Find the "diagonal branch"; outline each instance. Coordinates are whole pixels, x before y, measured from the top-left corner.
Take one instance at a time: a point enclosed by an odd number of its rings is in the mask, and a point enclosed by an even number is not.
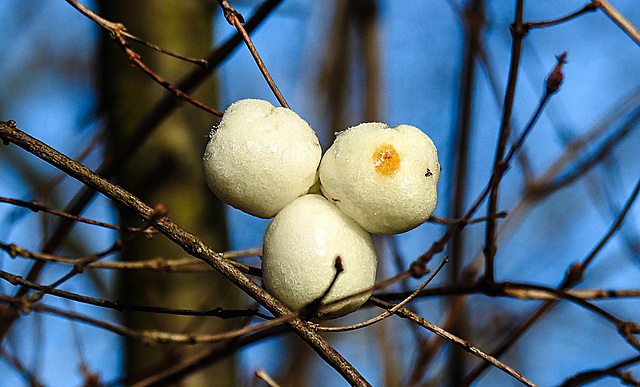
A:
[[[518,372],[500,361],[494,357],[485,353],[468,342],[440,328],[405,308],[401,308],[394,311],[400,317],[409,319],[445,339],[449,340],[466,351],[480,358],[489,364],[493,365],[514,378],[523,384],[530,387],[536,387],[536,385]],[[376,305],[387,310],[391,310],[394,305],[377,299],[373,296],[370,300]]]
[[[99,175],[109,178],[115,175],[120,169],[143,144],[163,120],[177,108],[178,102],[173,95],[166,95],[163,99],[156,104],[136,128],[130,138],[122,143],[117,152],[103,162],[97,171]],[[197,86],[234,51],[243,40],[238,32],[223,44],[210,53],[207,58],[208,68],[196,68],[177,83],[178,89],[188,92],[192,90]],[[63,219],[43,245],[42,253],[53,253],[75,224],[73,220]],[[256,10],[254,14],[247,22],[245,28],[249,33],[257,28],[283,0],[265,0]],[[95,195],[95,190],[85,187],[78,191],[74,198],[67,205],[65,212],[75,215],[79,215]],[[4,311],[0,309],[0,313],[3,317],[0,323],[0,343],[18,315],[15,310]],[[38,261],[33,264],[26,277],[30,280],[36,280],[44,267],[45,262]],[[21,288],[18,292],[18,296],[26,294],[27,288]],[[8,126],[15,127],[15,121],[11,120],[7,122]]]
[[[251,297],[277,316],[283,316],[291,313],[283,305],[241,272],[220,254],[215,252],[196,236],[183,229],[166,217],[153,218],[155,210],[124,189],[110,182],[83,165],[71,159],[54,149],[14,127],[0,122],[0,138],[6,143],[13,143],[57,168],[86,185],[125,207],[150,224],[191,255],[200,259],[221,273]],[[351,384],[361,386],[370,385],[349,362],[311,328],[308,322],[297,318],[286,322],[294,332],[310,345],[322,359],[337,371]]]
[[[241,14],[230,5],[227,0],[217,0],[223,10],[226,20],[233,26],[234,26],[241,35],[254,60],[270,88],[280,103],[282,107],[289,108],[289,106],[274,81],[257,51],[247,32],[243,26],[244,20]]]
[[[628,35],[632,39],[640,46],[640,32],[631,22],[606,0],[594,0],[593,2],[598,8],[602,9],[605,14]]]

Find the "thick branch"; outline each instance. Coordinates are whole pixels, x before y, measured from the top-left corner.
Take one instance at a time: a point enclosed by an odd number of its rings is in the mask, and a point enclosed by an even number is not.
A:
[[[212,250],[198,238],[194,235],[181,228],[166,217],[156,219],[152,217],[154,209],[141,201],[136,197],[122,188],[109,182],[81,164],[71,159],[45,144],[14,127],[0,122],[0,137],[5,143],[10,142],[15,144],[52,165],[91,188],[96,190],[111,199],[123,205],[144,220],[148,221],[159,231],[185,250],[189,254],[202,260],[225,276],[246,293],[274,314],[280,316],[288,314],[289,310],[259,286],[244,275],[233,265],[224,259],[222,255]],[[314,331],[310,328],[309,323],[299,319],[294,319],[286,323],[319,354],[323,359],[337,371],[350,383],[354,385],[370,385],[367,381],[332,347]]]

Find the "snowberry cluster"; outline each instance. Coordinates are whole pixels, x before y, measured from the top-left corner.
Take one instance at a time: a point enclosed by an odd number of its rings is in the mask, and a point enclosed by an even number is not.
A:
[[[405,124],[392,128],[382,123],[363,123],[338,134],[336,140],[323,156],[317,137],[309,125],[291,110],[274,106],[263,100],[245,99],[233,103],[225,112],[219,124],[211,133],[203,159],[205,178],[211,190],[224,202],[247,213],[264,218],[274,217],[264,236],[262,267],[265,288],[286,306],[294,310],[302,308],[321,297],[325,304],[368,289],[375,283],[377,260],[370,234],[395,234],[411,230],[426,221],[435,209],[440,168],[436,148],[430,138],[417,128]],[[339,317],[357,309],[370,297],[369,293],[324,307],[319,315],[323,318]],[[336,279],[335,257],[340,257],[343,270]]]

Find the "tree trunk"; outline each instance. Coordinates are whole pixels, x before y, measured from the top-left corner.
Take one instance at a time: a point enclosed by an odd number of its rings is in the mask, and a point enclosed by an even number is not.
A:
[[[228,246],[223,206],[207,188],[202,177],[201,160],[208,132],[218,119],[187,104],[183,104],[157,128],[136,154],[132,156],[117,176],[118,183],[151,205],[164,204],[171,218],[183,227],[201,237],[217,251],[222,251]],[[212,24],[215,2],[203,0],[186,2],[163,0],[99,0],[100,15],[114,22],[123,22],[129,32],[170,51],[193,57],[203,57],[212,47]],[[101,51],[102,110],[106,116],[112,150],[117,149],[154,105],[167,91],[138,69],[131,66],[123,52],[105,36]],[[236,293],[225,279],[213,272],[197,273],[133,272],[121,272],[119,296],[125,303],[188,309],[205,310],[217,307],[232,308]],[[179,346],[167,345],[148,347],[136,341],[126,341],[125,364],[128,384],[179,362],[190,354],[202,350],[200,346]],[[124,318],[126,325],[135,329],[156,329],[174,332],[220,332],[231,324],[211,317],[187,317],[135,312],[126,312]],[[122,260],[141,260],[159,257],[168,259],[185,257],[185,253],[161,236],[155,236],[152,241],[141,237],[126,246]],[[130,42],[133,49],[140,54],[143,62],[164,79],[173,82],[192,69],[194,65],[151,50],[134,42]],[[186,380],[187,385],[235,385],[235,365],[231,356]],[[214,107],[214,88],[211,81],[193,96]],[[122,210],[120,222],[124,225],[140,225],[134,216]]]

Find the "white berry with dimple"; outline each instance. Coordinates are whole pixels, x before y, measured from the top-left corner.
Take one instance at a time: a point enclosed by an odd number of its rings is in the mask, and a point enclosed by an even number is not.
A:
[[[418,128],[408,125],[402,125],[392,128],[383,123],[363,123],[338,134],[337,138],[322,158],[319,170],[319,177],[323,194],[368,232],[379,234],[394,234],[404,232],[414,228],[426,221],[435,210],[437,199],[437,185],[441,169],[437,155],[437,150],[431,139]]]
[[[336,257],[341,257],[343,269],[330,291],[323,300],[323,304],[370,288],[375,282],[377,259],[370,235],[343,213],[332,203],[321,195],[309,194],[297,199],[282,209],[269,224],[264,237],[262,267],[264,284],[267,291],[292,310],[300,309],[322,296],[329,287],[336,273],[334,265]],[[369,298],[370,292],[321,309],[320,318],[335,318],[356,310]]]
[[[264,218],[271,218],[286,205],[307,192],[317,181],[317,168],[320,161],[322,151],[315,133],[307,123],[295,113],[288,109],[274,106],[267,101],[255,99],[246,99],[235,102],[227,108],[218,126],[212,130],[203,159],[204,175],[210,189],[224,202],[247,213]]]

